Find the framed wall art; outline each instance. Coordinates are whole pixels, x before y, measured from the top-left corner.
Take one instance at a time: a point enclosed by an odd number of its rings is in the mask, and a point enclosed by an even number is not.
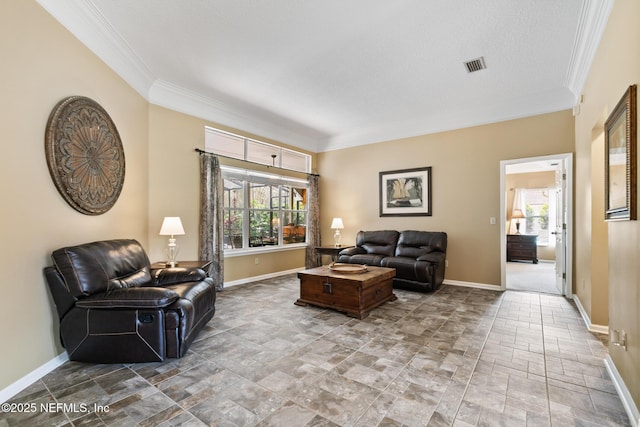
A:
[[[605,123],[605,220],[609,221],[620,220],[636,220],[636,184],[637,180],[636,155],[637,136],[636,131],[636,85],[632,85],[627,90]]]
[[[99,215],[108,211],[116,202],[123,187],[125,172],[125,158],[121,139],[115,125],[105,110],[94,100],[81,96],[71,96],[60,101],[51,112],[46,128],[45,141],[45,153],[50,174],[59,193],[69,205],[82,214],[91,215]]]
[[[381,217],[388,216],[432,216],[431,195],[431,167],[425,167],[411,169],[379,172],[379,188],[380,192],[379,203]]]

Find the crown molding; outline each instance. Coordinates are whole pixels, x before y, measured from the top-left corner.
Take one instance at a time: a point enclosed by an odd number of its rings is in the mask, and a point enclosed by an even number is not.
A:
[[[111,68],[141,95],[147,100],[149,90],[155,78],[150,70],[137,56],[124,39],[111,25],[91,0],[36,0],[40,5]]]
[[[565,85],[574,95],[574,105],[578,102],[600,42],[605,30],[608,19],[614,4],[614,0],[585,0],[582,7],[574,45],[567,74]]]
[[[318,139],[323,136],[312,130],[300,128],[299,124],[278,122],[278,118],[268,121],[260,118],[260,114],[251,114],[195,92],[184,89],[168,82],[157,79],[143,61],[141,61],[123,37],[116,31],[91,0],[36,0],[41,6],[139,93],[146,101],[160,106],[264,137],[276,140],[315,152]]]
[[[488,120],[483,112],[475,115],[467,113],[466,120],[459,122],[460,114],[454,122],[450,116],[445,114],[415,123],[399,123],[382,125],[377,128],[362,129],[337,135],[327,135],[255,107],[232,105],[156,78],[148,67],[135,53],[124,38],[118,33],[91,0],[35,0],[48,12],[101,59],[150,103],[216,123],[315,152],[329,151],[347,147],[418,135],[495,122],[495,118]],[[571,106],[557,105],[550,107],[529,106],[526,111],[512,112],[511,116],[498,118],[504,120],[522,117],[528,114],[538,114],[570,108],[578,102],[615,0],[584,0],[582,7],[574,44],[564,85],[571,97]]]
[[[510,100],[497,101],[486,108],[460,108],[456,110],[440,111],[417,120],[409,120],[393,123],[382,123],[376,127],[370,127],[352,132],[344,133],[326,138],[318,143],[318,152],[326,152],[363,145],[433,134],[518,119],[572,109],[572,95],[565,87],[559,91],[551,91],[520,98],[517,102]],[[505,111],[509,114],[497,114]]]
[[[317,152],[318,135],[309,136],[303,131],[292,130],[294,125],[277,123],[277,119],[270,121],[262,120],[258,114],[248,114],[237,108],[233,108],[224,103],[190,90],[185,89],[169,82],[157,79],[152,85],[149,91],[148,101],[153,104],[239,130],[292,145],[309,151]]]

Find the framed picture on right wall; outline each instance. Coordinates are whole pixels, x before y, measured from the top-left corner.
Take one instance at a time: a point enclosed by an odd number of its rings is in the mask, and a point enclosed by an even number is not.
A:
[[[631,84],[605,123],[605,221],[628,220],[636,220],[637,215],[636,196],[637,171],[636,164],[637,127],[636,104],[636,86]]]

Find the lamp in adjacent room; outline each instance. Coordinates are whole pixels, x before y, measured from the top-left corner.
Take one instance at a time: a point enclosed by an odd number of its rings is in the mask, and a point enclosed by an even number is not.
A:
[[[512,215],[512,219],[516,218],[516,232],[515,234],[519,235],[520,233],[519,229],[520,227],[520,219],[524,219],[525,217],[521,209],[513,209]]]
[[[342,219],[343,218],[333,218],[331,226],[332,227],[330,228],[335,230],[334,237],[335,247],[340,247],[341,235],[339,230],[344,229],[344,225]]]
[[[184,235],[185,233],[181,222],[180,217],[165,217],[161,226],[160,235],[167,235],[171,237],[168,239],[167,256],[168,259],[167,266],[174,267],[178,265],[176,259],[178,252],[178,247],[176,243],[175,235]]]

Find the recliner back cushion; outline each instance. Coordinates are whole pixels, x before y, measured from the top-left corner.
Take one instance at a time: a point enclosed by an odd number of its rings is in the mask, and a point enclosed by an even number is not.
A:
[[[366,250],[368,254],[376,254],[388,256],[393,256],[395,251],[398,240],[399,232],[394,230],[385,230],[381,231],[359,231],[356,238],[356,245]]]
[[[149,259],[138,241],[130,239],[113,240],[94,242],[71,247],[62,248],[53,252],[52,257],[54,264],[64,279],[66,285],[73,296],[78,297],[90,295],[115,289],[143,286],[151,282],[150,267]]]
[[[433,232],[423,231],[407,230],[400,233],[395,255],[404,257],[417,258],[420,256],[434,251],[445,252],[447,244],[447,235],[443,232]]]

